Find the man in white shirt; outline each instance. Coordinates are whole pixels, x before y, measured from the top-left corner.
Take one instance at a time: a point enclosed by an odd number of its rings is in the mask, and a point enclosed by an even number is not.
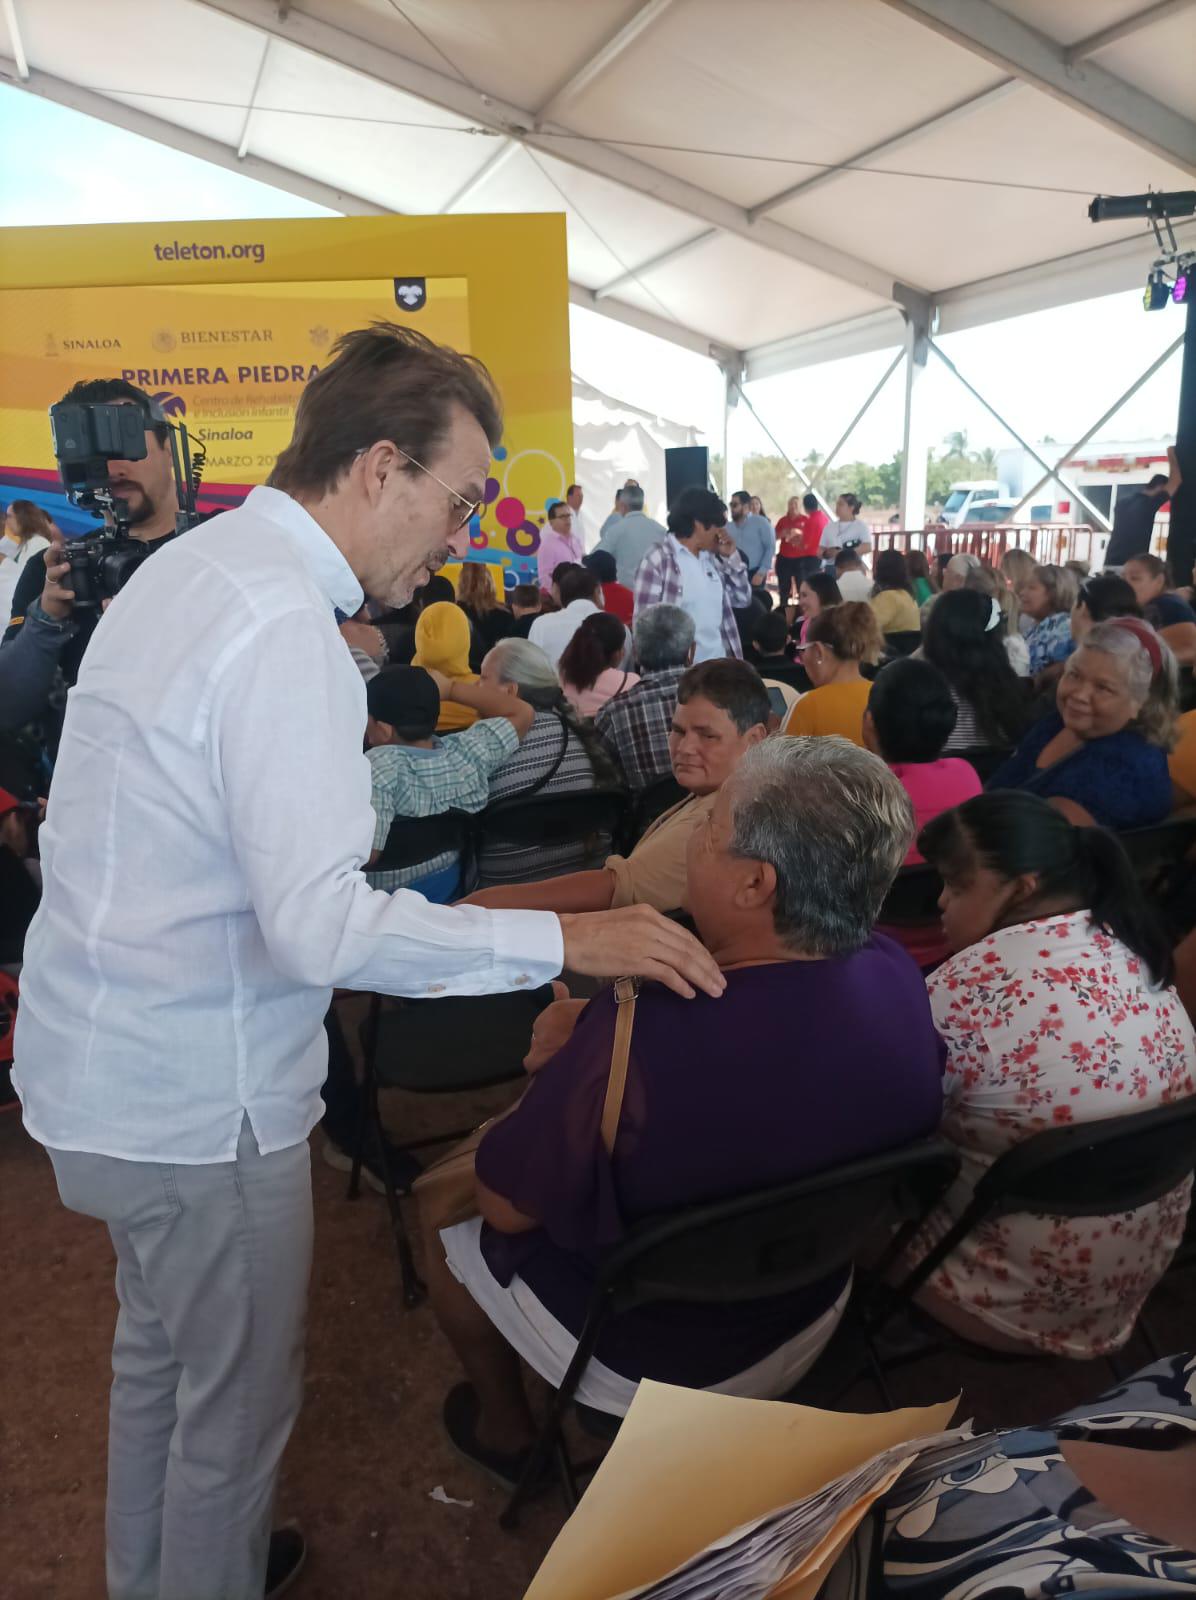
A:
[[[530,642],[542,649],[554,666],[558,666],[562,654],[585,617],[597,613],[602,608],[602,589],[597,577],[580,564],[564,563],[553,574],[553,593],[561,607],[559,611],[540,615],[531,625],[528,636]]]
[[[573,530],[581,538],[583,550],[594,542],[590,529],[588,516],[583,513],[584,492],[580,484],[571,484],[567,489],[565,498],[573,514]]]
[[[41,848],[46,892],[26,942],[14,1077],[29,1133],[48,1148],[65,1205],[107,1222],[117,1257],[118,1314],[110,1411],[107,1535],[109,1596],[123,1600],[248,1600],[288,1584],[305,1555],[300,1534],[269,1534],[279,1462],[302,1399],[302,1353],[312,1231],[308,1136],[319,1116],[327,1053],[322,1023],[334,986],[409,995],[473,994],[541,984],[566,965],[599,976],[631,971],[719,994],[724,980],[697,943],[644,908],[580,918],[436,907],[410,891],[372,891],[361,872],[373,839],[369,765],[361,751],[366,689],[336,626],[369,596],[398,607],[447,559],[462,559],[502,420],[486,369],[408,329],[378,324],[348,335],[300,399],[292,442],[245,504],[179,539],[138,570],[99,623],[69,704]]]

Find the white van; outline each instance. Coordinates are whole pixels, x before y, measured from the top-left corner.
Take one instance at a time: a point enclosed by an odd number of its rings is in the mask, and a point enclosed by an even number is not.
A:
[[[941,514],[941,522],[949,527],[959,526],[973,508],[986,502],[1002,498],[1001,485],[995,480],[974,480],[957,482],[952,484]]]

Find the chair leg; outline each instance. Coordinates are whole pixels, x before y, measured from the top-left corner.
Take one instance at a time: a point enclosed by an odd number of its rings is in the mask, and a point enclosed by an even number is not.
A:
[[[377,1036],[382,1002],[381,996],[375,992],[371,997],[367,1021],[362,1080],[360,1092],[356,1139],[347,1198],[355,1200],[360,1196],[360,1181],[366,1140],[373,1106],[376,1101],[376,1084],[375,1067]]]
[[[542,1426],[525,1464],[523,1471],[499,1520],[500,1526],[508,1532],[518,1526],[519,1514],[551,1456],[555,1462],[566,1502],[571,1511],[577,1504],[576,1481],[561,1430],[563,1419],[592,1353],[604,1315],[592,1313],[584,1327],[573,1357],[560,1386],[553,1394]]]
[[[426,1285],[417,1272],[409,1238],[405,1225],[400,1197],[394,1183],[390,1165],[386,1158],[384,1135],[381,1119],[376,1077],[372,1077],[368,1099],[372,1125],[378,1148],[382,1153],[381,1163],[390,1223],[398,1260],[402,1304],[406,1309],[413,1310],[425,1300],[427,1295]]]

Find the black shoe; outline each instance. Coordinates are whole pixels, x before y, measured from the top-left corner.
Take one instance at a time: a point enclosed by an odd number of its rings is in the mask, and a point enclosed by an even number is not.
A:
[[[305,1563],[307,1552],[305,1540],[297,1529],[288,1527],[271,1532],[265,1589],[265,1600],[274,1600],[288,1590],[301,1571]]]
[[[507,1490],[513,1491],[521,1477],[530,1453],[528,1449],[508,1453],[487,1448],[478,1441],[476,1434],[480,1406],[474,1387],[466,1382],[457,1385],[449,1391],[442,1408],[442,1420],[451,1445],[465,1459]],[[542,1490],[550,1480],[550,1470],[547,1466],[535,1490]]]

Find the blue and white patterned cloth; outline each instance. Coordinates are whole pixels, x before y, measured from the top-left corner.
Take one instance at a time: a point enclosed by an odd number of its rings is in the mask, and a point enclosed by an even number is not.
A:
[[[1065,660],[1075,648],[1071,632],[1070,612],[1058,612],[1038,622],[1026,637],[1026,643],[1029,651],[1031,675],[1035,675],[1051,664]]]
[[[869,1520],[829,1579],[820,1600],[878,1600],[882,1595],[912,1600],[1046,1600],[1081,1595],[1087,1600],[1141,1600],[1145,1596],[1175,1596],[1196,1590],[1196,1553],[1180,1550],[1136,1528],[1101,1506],[1070,1470],[1060,1450],[1061,1440],[1094,1439],[1150,1450],[1171,1449],[1196,1437],[1196,1355],[1181,1355],[1160,1360],[1093,1402],[1059,1416],[1050,1425],[989,1434],[926,1452],[902,1476],[883,1502],[883,1576],[878,1572],[873,1549],[878,1522]]]

